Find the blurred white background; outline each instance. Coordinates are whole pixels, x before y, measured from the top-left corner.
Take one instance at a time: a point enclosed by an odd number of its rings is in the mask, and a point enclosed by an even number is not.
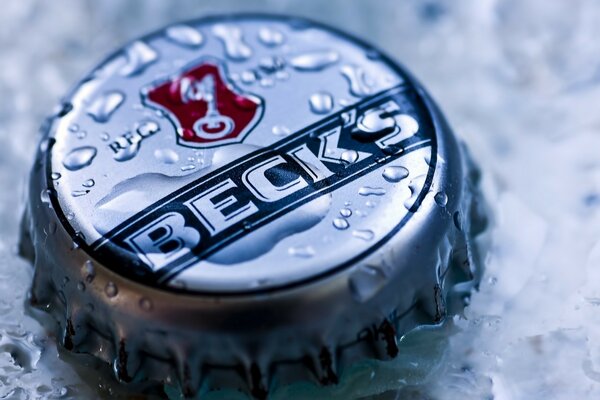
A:
[[[220,0],[216,1],[132,0],[20,0],[2,3],[0,11],[0,399],[81,398],[111,395],[102,378],[91,375],[83,381],[70,365],[57,358],[53,342],[35,320],[25,315],[23,305],[31,274],[29,265],[15,257],[19,215],[23,200],[22,187],[35,149],[39,125],[69,87],[108,53],[126,41],[175,21],[216,13],[248,10],[307,16],[361,36],[402,62],[425,84],[484,171],[484,188],[495,217],[489,236],[491,247],[480,292],[473,296],[470,307],[438,341],[444,350],[433,360],[415,350],[410,363],[360,389],[346,387],[312,394],[311,398],[343,399],[397,388],[400,392],[385,399],[600,399],[600,111],[600,3],[593,0],[325,0]]]

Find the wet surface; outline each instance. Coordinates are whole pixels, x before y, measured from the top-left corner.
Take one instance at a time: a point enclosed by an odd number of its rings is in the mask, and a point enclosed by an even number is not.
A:
[[[106,54],[126,41],[168,23],[214,12],[249,10],[294,13],[327,22],[368,39],[409,67],[436,98],[457,134],[467,142],[475,159],[482,166],[484,190],[494,211],[494,224],[486,239],[491,249],[481,287],[462,317],[442,329],[411,335],[400,343],[400,358],[390,363],[367,362],[343,372],[340,385],[321,389],[306,383],[276,390],[275,399],[300,398],[345,399],[383,393],[379,399],[411,398],[420,399],[554,399],[597,398],[600,394],[600,288],[600,118],[596,110],[600,92],[600,57],[595,48],[600,8],[593,0],[580,0],[552,4],[542,1],[377,1],[350,6],[345,1],[222,1],[214,4],[180,0],[176,8],[171,1],[56,1],[24,0],[4,5],[0,18],[0,92],[6,100],[0,103],[0,283],[0,399],[77,398],[109,397],[116,390],[90,368],[77,372],[57,356],[54,341],[35,320],[26,315],[23,306],[32,274],[28,264],[14,256],[23,186],[36,146],[38,128],[72,84]],[[157,55],[135,41],[129,48],[122,74],[135,75],[152,64]],[[232,56],[242,58],[250,56],[235,31],[223,25],[218,32]],[[369,92],[369,84],[355,66],[342,66],[355,97]],[[182,25],[171,32],[171,40],[184,46],[203,46],[203,37]],[[366,271],[370,284],[356,289],[359,298],[368,297],[382,279],[379,271]],[[102,104],[91,105],[90,111],[102,120],[119,102],[114,94]],[[271,47],[285,45],[285,38],[277,31],[260,32],[260,40]],[[73,168],[94,160],[89,149],[73,156]],[[319,63],[305,57],[290,64],[296,68],[314,67]],[[210,393],[206,399],[245,398],[237,393]],[[378,201],[379,188],[365,188],[365,201]],[[289,249],[297,257],[310,257],[310,247]],[[341,214],[333,223],[350,230],[349,217]],[[306,106],[328,107],[328,99],[320,96]],[[387,179],[402,179],[402,170],[389,170]],[[157,159],[169,164],[177,156],[159,153]],[[319,57],[321,63],[336,63],[330,52]],[[83,179],[77,191],[93,190],[93,185]],[[368,240],[370,234],[356,230],[359,239]],[[441,207],[446,201],[444,193],[435,197]],[[107,293],[116,293],[117,287],[106,287]]]

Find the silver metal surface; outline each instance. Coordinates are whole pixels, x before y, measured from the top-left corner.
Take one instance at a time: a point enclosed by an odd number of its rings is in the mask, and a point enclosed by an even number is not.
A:
[[[322,119],[324,113],[315,113],[310,105],[311,96],[326,91],[333,99],[333,105],[327,114],[332,114],[359,101],[363,97],[397,86],[405,79],[375,54],[335,33],[308,26],[296,27],[288,22],[275,19],[251,19],[226,22],[218,20],[188,25],[189,32],[200,32],[205,41],[198,46],[188,46],[161,33],[136,41],[98,67],[70,98],[75,110],[53,124],[50,135],[57,141],[52,149],[51,171],[61,176],[52,182],[60,204],[73,230],[82,233],[87,244],[91,245],[116,226],[177,189],[248,153],[280,141],[285,134],[296,132]],[[420,192],[429,167],[425,160],[431,157],[430,150],[425,148],[400,159],[392,165],[407,168],[411,174],[397,182],[388,182],[382,176],[382,171],[376,170],[344,187],[286,215],[286,221],[271,224],[206,260],[199,261],[174,278],[170,284],[192,290],[233,292],[255,288],[271,288],[317,275],[363,252],[386,236],[406,215],[415,198],[410,194]],[[164,109],[146,106],[141,98],[141,91],[154,82],[170,78],[187,65],[197,65],[209,59],[218,60],[226,74],[225,78],[241,92],[260,98],[264,103],[264,113],[257,126],[238,144],[225,146],[229,141],[219,141],[219,145],[204,149],[178,145],[176,127],[164,114]],[[109,146],[129,135],[140,141],[122,162]],[[282,43],[275,45],[262,43],[260,30],[278,32],[282,37]],[[157,123],[156,133],[140,139],[136,132],[139,124]],[[284,65],[276,73],[264,73],[264,64],[273,59],[283,61]],[[331,138],[325,151],[339,151],[331,157],[339,160],[344,150],[337,150],[335,140]],[[344,229],[339,229],[340,210],[353,210],[353,216],[344,219]],[[93,155],[90,165],[69,168],[74,159],[85,164]],[[418,130],[418,122],[410,120],[408,130]],[[241,45],[246,56],[241,61],[236,53]],[[373,193],[360,192],[363,187],[378,188]],[[262,77],[249,80],[243,77],[258,74]],[[82,186],[91,179],[94,187]]]
[[[296,18],[247,16],[209,18],[171,27],[133,42],[107,59],[75,88],[59,113],[49,120],[32,176],[22,251],[37,264],[31,302],[48,310],[57,318],[65,347],[110,361],[119,380],[151,379],[180,381],[184,392],[195,392],[207,374],[200,374],[206,365],[242,366],[243,379],[257,396],[265,391],[274,366],[283,361],[309,359],[310,368],[322,383],[337,382],[336,367],[366,356],[388,358],[397,355],[397,338],[422,323],[438,323],[445,317],[449,282],[472,279],[475,265],[471,249],[474,179],[443,117],[419,85],[393,62],[368,45],[333,30]],[[216,376],[213,382],[230,379]]]

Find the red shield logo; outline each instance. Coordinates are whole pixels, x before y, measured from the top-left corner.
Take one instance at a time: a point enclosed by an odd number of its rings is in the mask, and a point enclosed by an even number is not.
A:
[[[245,137],[256,125],[262,116],[263,108],[263,100],[255,95],[244,93],[237,88],[228,80],[222,63],[215,60],[203,60],[183,70],[172,78],[158,82],[142,90],[142,98],[146,105],[165,111],[176,128],[179,145],[198,148],[205,148],[242,142]]]

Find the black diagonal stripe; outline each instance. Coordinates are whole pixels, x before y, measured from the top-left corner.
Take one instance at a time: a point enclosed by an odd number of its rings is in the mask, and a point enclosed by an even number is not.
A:
[[[92,244],[92,248],[96,249],[105,244],[118,234],[128,227],[134,224],[146,215],[168,203],[173,201],[187,192],[194,189],[200,184],[216,176],[226,173],[237,165],[252,159],[258,158],[262,155],[279,149],[301,137],[308,136],[322,127],[337,123],[340,119],[341,115],[349,112],[355,109],[366,109],[379,100],[399,94],[406,90],[406,86],[400,85],[379,93],[351,106],[345,108],[293,134],[289,135],[284,139],[273,144],[241,157],[233,162],[202,176],[198,179],[186,185],[154,203],[145,209],[131,217],[104,235],[104,237]]]
[[[435,135],[428,114],[415,91],[405,86],[398,86],[363,100],[305,128],[269,146],[248,154],[189,183],[128,219],[107,234],[93,245],[99,258],[114,259],[115,248],[127,248],[126,239],[166,214],[174,211],[184,217],[187,225],[199,230],[202,238],[199,245],[186,254],[153,273],[144,272],[144,276],[135,278],[151,284],[164,284],[181,272],[201,260],[207,258],[256,229],[265,225],[317,198],[333,191],[415,150],[432,145]],[[317,181],[285,198],[269,203],[252,198],[260,210],[247,218],[211,235],[198,218],[185,204],[226,179],[231,179],[243,191],[242,173],[251,167],[278,155],[285,158],[289,165],[293,166],[295,162],[289,155],[290,151],[305,144],[315,155],[321,143],[320,135],[333,129],[340,127],[343,115],[353,111],[359,116],[366,111],[393,99],[399,105],[402,112],[414,116],[419,122],[419,133],[394,145],[393,151],[379,148],[373,141],[362,142],[352,138],[354,125],[343,127],[340,137],[340,147],[371,155],[351,164],[326,164],[333,174],[325,179]],[[123,265],[120,259],[124,274],[140,271],[139,265]],[[296,168],[295,173],[308,180],[313,179],[300,168]],[[249,194],[240,193],[238,199],[249,201]]]

